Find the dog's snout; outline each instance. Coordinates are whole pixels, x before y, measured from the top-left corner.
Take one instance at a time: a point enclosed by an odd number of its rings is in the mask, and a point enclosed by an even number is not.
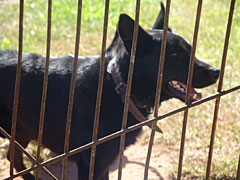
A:
[[[209,73],[211,79],[216,81],[217,80],[218,80],[220,72],[220,70],[216,68],[214,68],[210,70]]]

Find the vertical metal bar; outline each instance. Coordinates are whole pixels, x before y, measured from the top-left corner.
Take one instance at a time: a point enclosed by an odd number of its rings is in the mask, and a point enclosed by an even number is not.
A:
[[[81,23],[82,2],[82,1],[83,0],[78,0],[78,9],[77,24],[76,33],[75,52],[74,59],[73,70],[71,80],[70,90],[69,97],[69,102],[68,106],[67,119],[65,133],[65,140],[64,149],[64,153],[67,153],[69,150],[69,145],[70,131],[72,115],[73,106],[74,100],[75,84],[77,67],[79,50],[80,39]],[[66,175],[67,163],[68,157],[65,157],[63,160],[63,164],[62,179],[64,180],[66,179]]]
[[[227,55],[228,49],[229,40],[231,31],[232,20],[234,11],[235,1],[236,0],[232,0],[231,2],[229,14],[228,20],[228,24],[227,26],[225,40],[223,52],[221,68],[219,81],[218,86],[218,90],[219,94],[222,90],[222,87],[223,81]],[[206,180],[209,180],[210,176],[212,159],[213,150],[215,134],[216,130],[218,115],[219,106],[221,97],[218,97],[216,98],[215,107],[213,120],[211,137],[209,150],[207,167],[206,174]]]
[[[240,154],[239,156],[238,167],[237,171],[236,180],[240,180]]]
[[[159,105],[161,92],[163,75],[164,67],[165,56],[166,48],[167,36],[168,26],[169,14],[170,10],[170,6],[171,0],[167,0],[166,5],[166,12],[164,20],[164,25],[162,38],[161,49],[160,59],[158,73],[157,84],[155,98],[155,104],[154,117],[157,117],[158,115]],[[152,151],[153,143],[154,143],[155,129],[157,122],[156,122],[152,124],[152,129],[149,143],[147,156],[145,166],[144,176],[144,180],[147,180],[148,178],[148,172],[150,161]]]
[[[102,97],[103,83],[105,64],[105,56],[106,48],[107,34],[108,20],[109,8],[109,4],[110,0],[106,0],[105,3],[105,9],[104,22],[103,29],[102,46],[101,57],[99,73],[98,88],[97,94],[96,107],[94,121],[93,131],[92,140],[93,142],[97,141],[98,130],[100,113],[101,103]],[[89,180],[92,180],[94,175],[94,167],[96,151],[96,145],[94,145],[91,150],[90,166],[89,171]]]
[[[16,129],[17,119],[19,100],[20,83],[21,77],[21,73],[22,55],[23,35],[23,24],[24,6],[24,0],[20,0],[19,19],[19,38],[18,55],[18,59],[17,68],[15,85],[14,98],[13,106],[12,123],[11,131],[10,150],[10,175],[13,175],[14,161],[15,147]]]
[[[133,72],[134,68],[135,56],[137,43],[138,33],[139,18],[140,10],[140,6],[141,0],[136,0],[136,9],[135,16],[134,29],[132,45],[130,62],[129,67],[128,77],[126,94],[124,104],[124,110],[122,124],[122,130],[125,130],[127,125],[128,112],[129,106],[129,100],[131,91],[132,81]],[[123,154],[125,143],[125,138],[126,134],[122,134],[121,137],[120,146],[119,161],[118,176],[118,180],[121,180],[122,174],[122,168]]]
[[[218,88],[218,92],[221,92],[223,83],[224,74],[226,62],[227,55],[229,42],[231,30],[232,24],[232,22],[234,10],[236,0],[232,0],[231,2],[229,14],[228,18],[228,22],[226,31],[224,47],[222,59],[221,69],[220,74]]]
[[[198,3],[197,13],[196,17],[194,33],[192,49],[191,50],[190,60],[188,73],[187,88],[185,100],[186,105],[187,104],[189,104],[190,96],[190,90],[192,85],[192,81],[194,66],[195,55],[197,43],[198,33],[199,28],[200,20],[202,5],[202,0],[199,0]],[[184,153],[185,138],[186,132],[187,123],[188,113],[189,108],[187,108],[184,112],[183,124],[182,129],[181,143],[180,148],[179,162],[178,167],[178,171],[177,180],[179,180],[181,179],[182,169],[182,165]]]
[[[36,158],[36,164],[39,164],[40,162],[40,155],[42,143],[43,130],[44,124],[44,120],[46,101],[47,92],[48,82],[48,77],[49,67],[50,55],[51,37],[51,18],[52,4],[52,0],[48,0],[48,15],[47,34],[47,39],[46,56],[45,69],[43,85],[42,98],[40,114],[39,126],[38,137],[37,155]],[[35,174],[35,179],[38,180],[39,178],[39,169],[36,169]]]

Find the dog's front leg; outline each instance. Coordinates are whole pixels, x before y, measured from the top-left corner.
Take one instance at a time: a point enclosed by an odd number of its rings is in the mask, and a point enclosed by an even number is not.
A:
[[[23,155],[21,151],[15,146],[14,162],[14,167],[17,171],[18,172],[23,170],[26,169],[26,168],[23,162],[23,158],[22,154]],[[33,175],[31,173],[27,173],[29,174],[26,174],[22,176],[24,180],[33,180],[35,179]],[[8,151],[7,157],[10,162],[10,148]],[[25,148],[26,148],[28,143],[22,143],[21,141],[21,145]]]

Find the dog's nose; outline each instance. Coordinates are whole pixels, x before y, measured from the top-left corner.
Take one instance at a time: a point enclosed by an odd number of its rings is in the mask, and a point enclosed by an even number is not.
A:
[[[210,78],[216,81],[219,77],[220,71],[219,69],[215,68],[211,69],[209,72]]]

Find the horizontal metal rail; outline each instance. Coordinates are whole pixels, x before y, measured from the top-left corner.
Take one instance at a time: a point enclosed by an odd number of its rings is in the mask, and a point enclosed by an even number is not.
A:
[[[78,13],[76,35],[74,62],[70,88],[68,108],[66,127],[65,134],[64,153],[48,160],[44,162],[40,163],[40,154],[42,142],[45,107],[46,102],[48,78],[48,69],[50,57],[51,23],[51,15],[52,1],[48,0],[48,21],[47,38],[46,61],[43,86],[42,100],[40,114],[39,129],[37,155],[36,159],[25,150],[16,140],[16,131],[21,75],[22,54],[23,46],[23,26],[24,0],[20,0],[19,21],[18,59],[14,95],[11,134],[10,136],[4,129],[0,127],[0,131],[6,138],[10,139],[10,176],[6,179],[12,179],[18,176],[23,175],[31,171],[36,170],[35,176],[38,180],[40,167],[53,179],[58,179],[44,166],[54,163],[63,159],[63,164],[62,179],[66,180],[66,172],[68,157],[92,147],[90,162],[89,173],[89,180],[93,180],[94,170],[94,166],[96,150],[96,146],[117,137],[121,137],[120,146],[118,176],[118,180],[121,180],[122,176],[122,165],[126,134],[146,125],[152,125],[151,137],[149,143],[144,175],[144,180],[148,180],[148,171],[154,139],[156,123],[161,120],[180,112],[184,111],[181,142],[178,169],[177,179],[180,180],[182,171],[182,165],[184,154],[185,134],[186,134],[188,114],[189,109],[214,99],[216,100],[213,121],[208,158],[208,162],[206,172],[206,179],[209,180],[210,176],[214,142],[219,108],[221,97],[235,91],[239,91],[240,85],[234,87],[228,90],[222,91],[222,87],[228,48],[235,3],[236,0],[232,0],[230,8],[223,52],[220,76],[219,80],[217,93],[210,96],[189,104],[190,96],[190,90],[192,85],[192,81],[195,56],[202,4],[202,0],[198,0],[198,5],[196,17],[194,34],[189,67],[187,85],[187,91],[185,99],[185,105],[179,108],[159,116],[158,111],[161,91],[166,43],[170,5],[170,0],[167,0],[166,5],[166,12],[164,24],[163,39],[161,46],[161,51],[155,99],[155,107],[154,118],[145,121],[127,128],[128,110],[133,76],[135,57],[137,43],[140,8],[140,0],[136,0],[136,6],[134,28],[131,56],[129,66],[127,89],[124,104],[124,111],[122,121],[122,128],[121,130],[99,139],[97,137],[101,103],[103,83],[106,45],[109,7],[109,0],[105,0],[105,10],[102,45],[102,55],[99,73],[99,79],[96,104],[92,141],[89,143],[75,149],[69,151],[69,140],[74,96],[76,73],[79,50],[81,23],[82,0],[78,0]],[[13,174],[15,148],[17,148],[27,156],[35,165],[32,167]],[[240,180],[240,155],[236,179]]]
[[[26,149],[22,147],[21,144],[19,144],[15,139],[15,144],[18,149],[28,157],[31,162],[32,160],[32,163],[36,163],[36,159],[30,154],[25,150]],[[57,178],[45,167],[43,167],[43,171],[44,171],[49,175],[51,179],[57,180]],[[4,135],[6,138],[10,140],[11,138],[11,137],[1,126],[0,128],[0,133]]]
[[[20,176],[38,168],[42,168],[42,167],[47,165],[52,164],[66,157],[67,157],[71,156],[88,149],[94,146],[98,145],[115,138],[127,133],[131,132],[144,126],[149,125],[150,125],[155,122],[171,116],[178,113],[183,111],[187,108],[192,108],[217,98],[234,92],[240,90],[240,85],[234,87],[209,96],[200,100],[199,100],[187,105],[185,105],[175,110],[169,112],[162,115],[137,124],[127,128],[123,130],[118,131],[102,138],[94,142],[91,142],[80,147],[74,149],[66,153],[57,156],[39,164],[32,167],[19,172],[6,179],[6,180]]]

